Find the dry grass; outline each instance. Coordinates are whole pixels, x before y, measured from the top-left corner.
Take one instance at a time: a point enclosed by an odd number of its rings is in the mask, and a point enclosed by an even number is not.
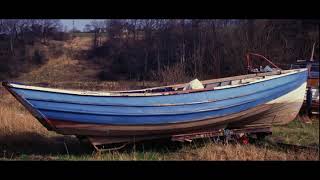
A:
[[[83,50],[87,50],[91,48],[93,44],[93,37],[75,37],[64,44],[64,48],[70,49]]]
[[[39,150],[48,149],[49,145],[53,143],[50,139],[52,137],[60,137],[56,133],[49,131],[38,122],[21,104],[17,102],[15,98],[5,91],[2,86],[0,89],[0,152],[5,154],[6,153],[16,154],[22,152],[39,152]]]
[[[0,92],[0,130],[2,136],[9,136],[14,135],[18,132],[35,132],[41,134],[49,134],[47,130],[25,109],[21,104],[17,102],[15,98],[5,91],[3,87],[1,87]]]
[[[74,56],[77,54],[89,50],[92,46],[92,37],[76,37],[66,42],[54,41],[50,41],[51,50],[50,52],[47,46],[45,49],[48,55],[52,51],[57,48],[62,50],[62,55],[57,57],[53,56],[49,56],[49,60],[42,66],[29,72],[23,74],[18,78],[14,79],[17,81],[30,82],[44,82],[49,83],[71,81],[77,81],[84,82],[92,80],[97,78],[99,70],[101,72],[101,67],[84,59],[78,59]]]
[[[55,59],[51,59],[45,64],[39,68],[27,73],[21,75],[16,81],[31,82],[60,82],[77,80],[78,81],[89,81],[97,77],[97,72],[99,69],[99,67],[93,64],[88,63],[80,60],[72,59],[64,55],[60,57]]]
[[[208,143],[203,147],[194,149],[186,148],[182,152],[186,153],[177,153],[173,155],[172,159],[179,160],[246,160],[244,161],[251,160],[310,160],[318,160],[319,153],[318,151],[308,150],[296,151],[288,149],[277,149],[273,147],[252,145],[232,144],[218,144]]]

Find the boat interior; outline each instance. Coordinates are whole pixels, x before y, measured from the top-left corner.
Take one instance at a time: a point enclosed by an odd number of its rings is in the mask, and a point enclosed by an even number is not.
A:
[[[270,72],[260,73],[255,73],[244,75],[230,77],[215,79],[200,81],[204,87],[203,90],[217,89],[244,84],[257,81],[258,80],[267,79],[271,79],[281,74],[286,75],[284,74],[292,73],[303,70],[304,69],[293,69],[291,70],[278,70]],[[190,91],[194,91],[192,90],[184,90],[184,88],[189,84],[187,83],[182,83],[184,84],[179,84],[168,86],[157,87],[144,89],[137,90],[123,91],[115,91],[113,92],[124,93],[148,93],[175,92]],[[199,89],[195,90],[199,92]]]

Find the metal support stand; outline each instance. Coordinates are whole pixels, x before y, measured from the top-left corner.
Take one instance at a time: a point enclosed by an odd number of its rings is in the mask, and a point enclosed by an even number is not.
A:
[[[312,94],[311,87],[307,87],[306,103],[306,111],[309,118],[311,117],[312,113]]]

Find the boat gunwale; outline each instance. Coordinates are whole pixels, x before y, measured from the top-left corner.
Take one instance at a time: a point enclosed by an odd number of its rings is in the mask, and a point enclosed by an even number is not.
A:
[[[188,83],[172,85],[170,86],[163,86],[151,88],[137,90],[125,91],[89,91],[73,90],[69,90],[54,88],[49,88],[36,86],[24,85],[19,84],[6,81],[2,82],[2,85],[8,88],[12,88],[29,90],[61,94],[73,95],[78,96],[83,96],[106,97],[146,97],[161,96],[165,96],[170,95],[170,96],[183,94],[204,92],[209,91],[214,91],[227,89],[232,88],[236,88],[262,82],[280,78],[285,76],[289,76],[309,70],[306,68],[301,68],[299,69],[283,70],[270,72],[266,73],[261,73],[242,75],[216,79],[213,79],[201,81],[204,84],[210,84],[235,80],[250,79],[250,78],[272,76],[268,79],[265,78],[256,80],[251,82],[233,85],[228,85],[217,87],[199,89],[189,90],[172,91],[157,93],[140,93],[132,94],[129,92],[139,91],[143,91],[162,88],[171,87],[177,87],[188,84]],[[254,77],[245,78],[251,75]],[[230,80],[224,80],[228,78]],[[216,81],[218,82],[211,82]]]

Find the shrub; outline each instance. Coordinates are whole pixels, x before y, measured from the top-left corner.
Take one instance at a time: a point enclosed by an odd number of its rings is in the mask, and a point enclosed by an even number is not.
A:
[[[38,64],[42,64],[48,60],[48,59],[45,54],[41,51],[40,50],[36,50],[34,53],[33,58],[32,58],[35,63]]]
[[[50,50],[50,56],[53,58],[57,58],[63,55],[64,54],[64,50],[62,46],[63,45],[57,44],[53,44],[49,46]]]
[[[188,77],[188,76],[185,71],[185,65],[181,63],[176,63],[175,65],[169,66],[164,67],[163,70],[158,73],[153,72],[152,75],[154,80],[158,80],[159,81],[169,83],[175,83],[186,82],[190,80],[192,78]]]
[[[98,78],[101,80],[109,80],[111,81],[118,80],[116,75],[115,75],[111,72],[107,70],[103,70],[98,74]]]

